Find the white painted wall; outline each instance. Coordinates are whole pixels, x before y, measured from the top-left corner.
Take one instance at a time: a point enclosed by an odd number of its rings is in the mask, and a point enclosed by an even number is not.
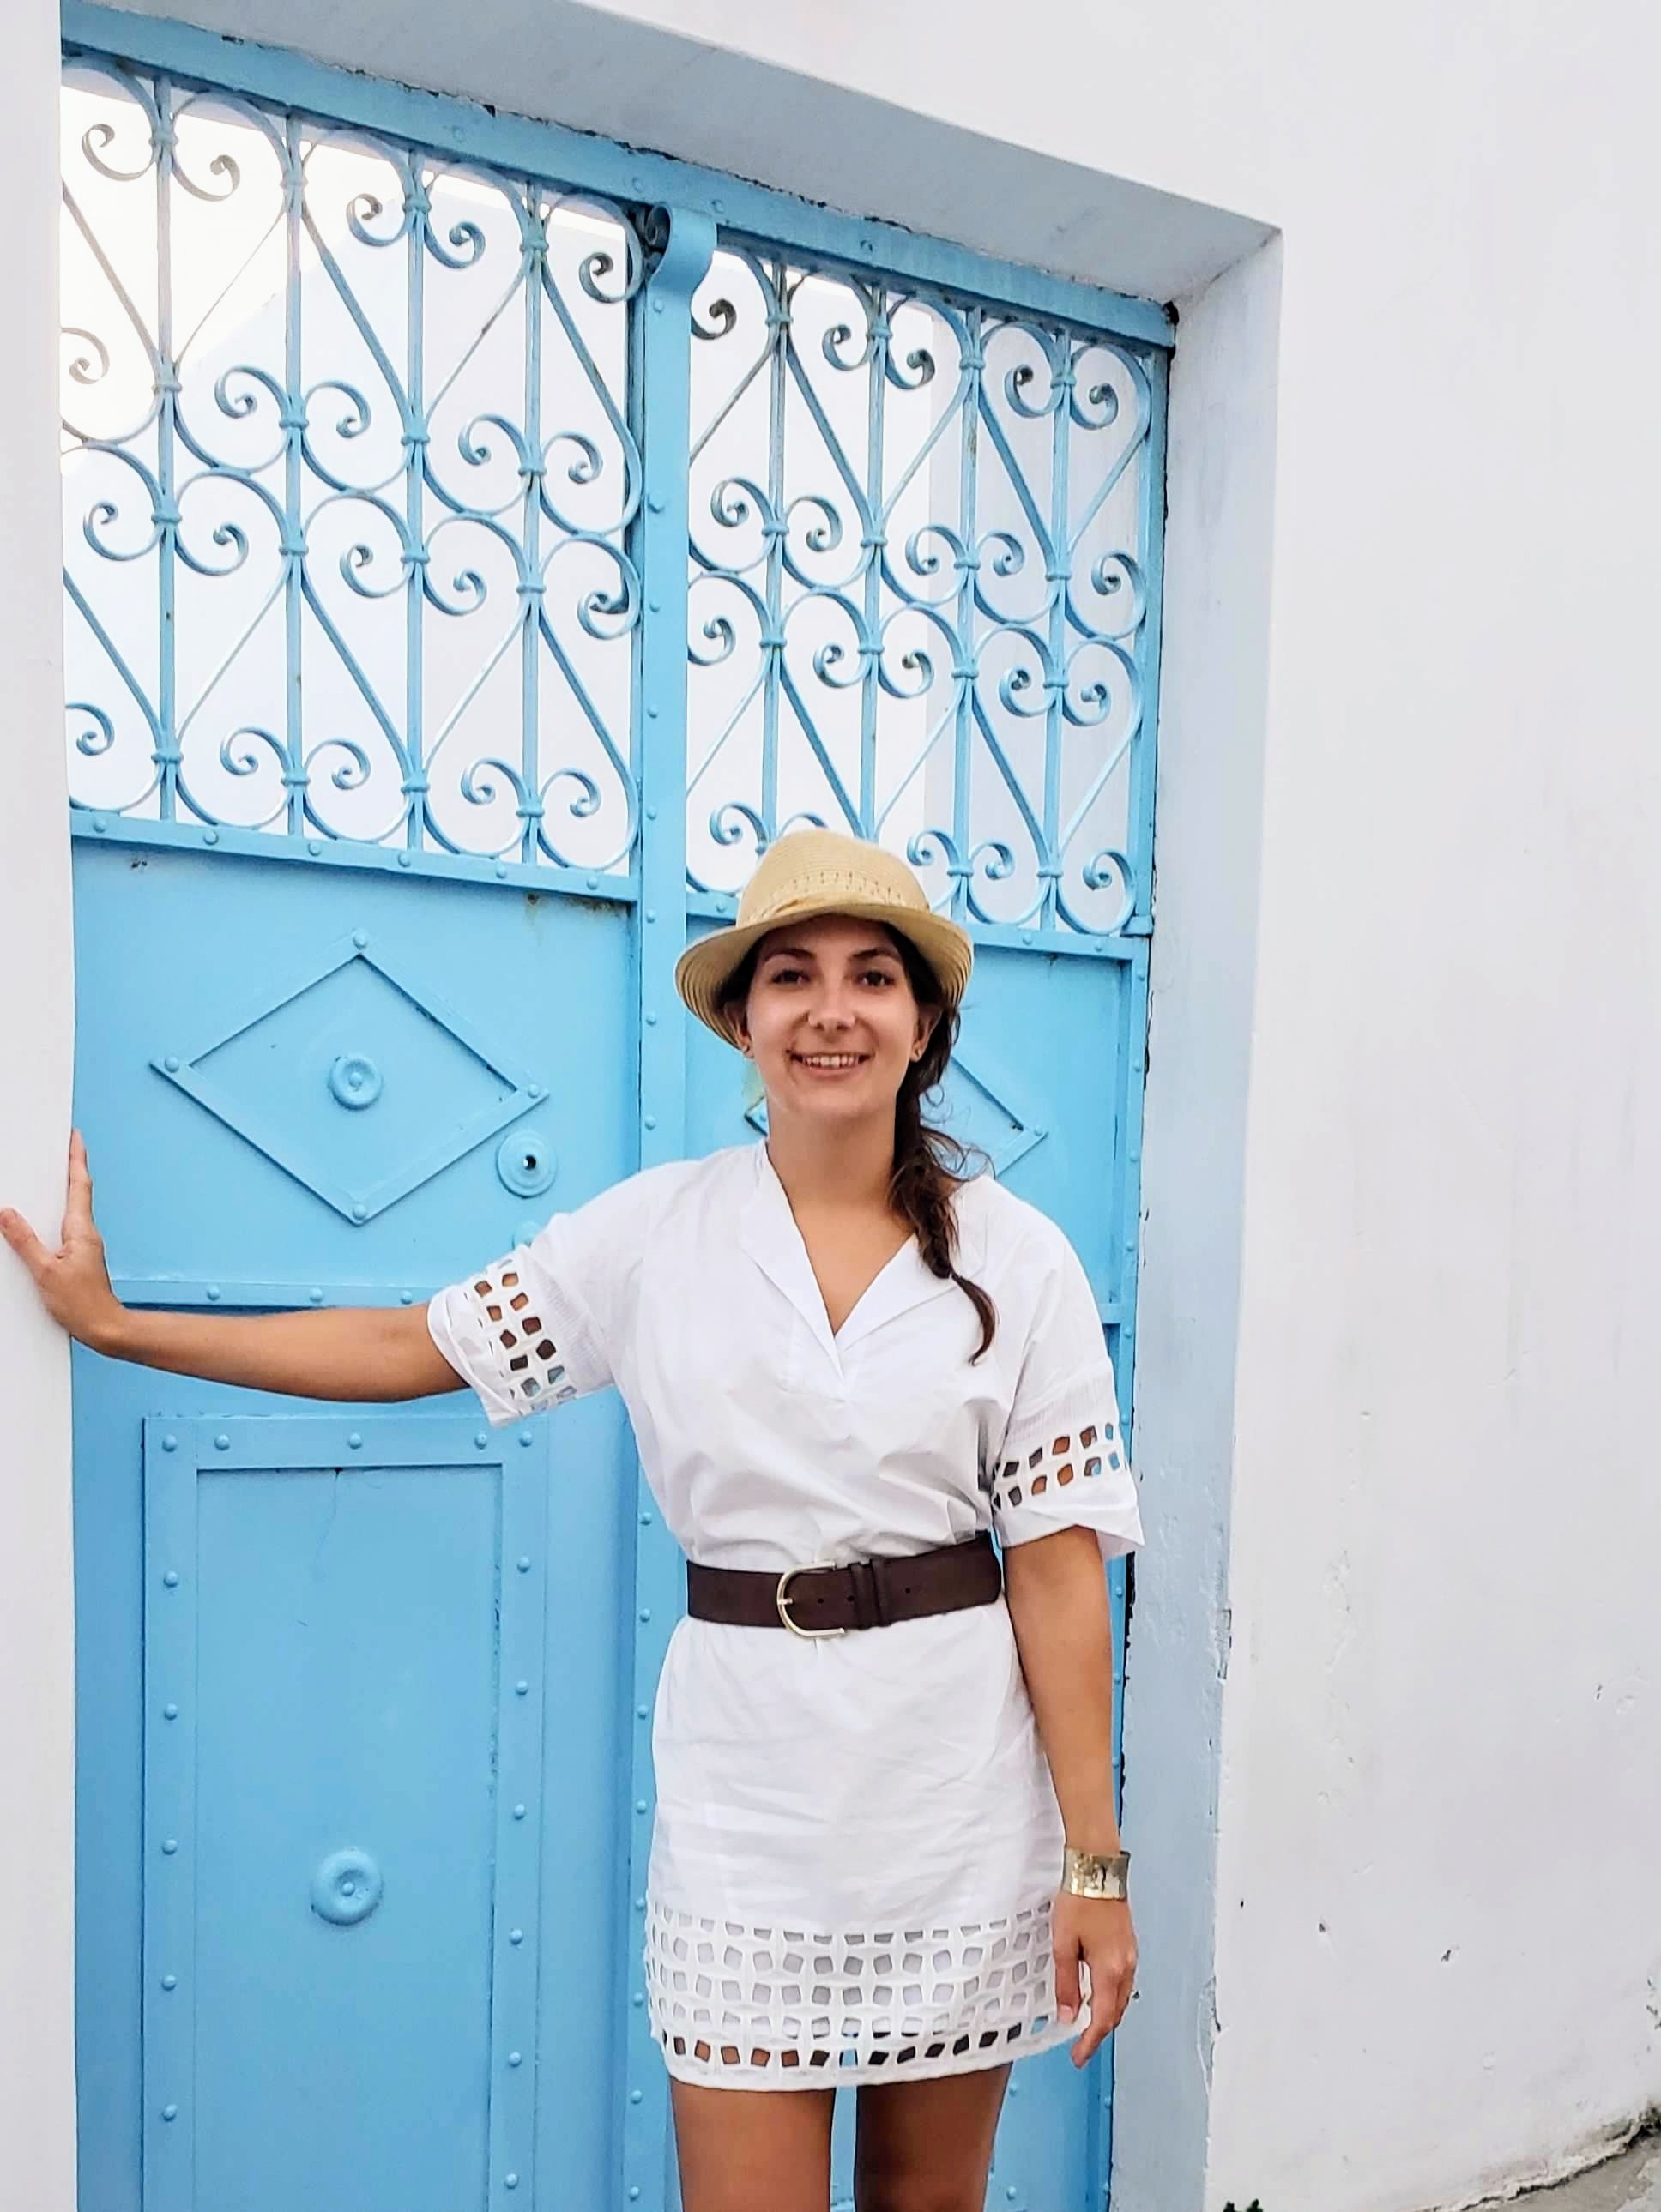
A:
[[[0,89],[0,207],[5,210],[6,282],[13,305],[0,363],[0,659],[5,679],[4,804],[0,809],[0,1023],[6,1073],[0,1081],[0,1203],[15,1204],[54,1239],[62,1212],[73,1044],[71,943],[64,767],[56,451],[58,185],[58,19],[50,0],[10,0]],[[27,1277],[6,1252],[0,1273],[0,2203],[36,2212],[73,2212],[75,2196],[73,2052],[73,1671],[69,1363],[64,1338],[42,1314]]]
[[[1661,1817],[1661,1500],[1646,1275],[1661,1222],[1660,788],[1650,639],[1661,580],[1658,85],[1661,21],[1646,0],[1403,1],[1367,14],[1302,0],[1031,0],[1015,14],[987,0],[637,0],[603,11],[564,0],[478,0],[465,12],[399,0],[193,0],[160,11],[627,137],[1003,252],[1185,302],[1173,401],[1171,571],[1137,1449],[1153,1530],[1131,1645],[1128,1815],[1141,1897],[1145,1990],[1120,2040],[1116,2212],[1212,2212],[1257,2194],[1272,2212],[1409,2212],[1572,2160],[1661,2094],[1661,1924],[1652,1877]],[[0,1706],[0,1744],[63,1762],[67,1727],[62,1573],[22,1593],[58,1621],[48,1705]],[[42,1207],[57,1170],[66,1032],[58,1024],[24,1148],[25,1200]],[[61,1373],[8,1310],[5,1359],[46,1403],[27,1433],[61,1440]],[[40,564],[6,603],[45,692]],[[0,1513],[46,1512],[62,1570],[61,1490],[13,1488]],[[15,67],[1,97],[36,130],[37,77]],[[62,1832],[45,1887],[62,1962]],[[27,1871],[0,1893],[34,1908]]]

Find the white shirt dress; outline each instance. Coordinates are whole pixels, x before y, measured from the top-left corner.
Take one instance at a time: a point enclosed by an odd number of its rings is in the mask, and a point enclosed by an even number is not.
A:
[[[499,1425],[615,1383],[630,1413],[646,1481],[686,1556],[714,1566],[764,1570],[921,1552],[992,1528],[1005,1548],[1074,1524],[1093,1528],[1105,1559],[1142,1540],[1102,1327],[1082,1264],[1055,1223],[984,1175],[958,1191],[958,1269],[989,1291],[999,1316],[992,1348],[971,1366],[981,1323],[963,1290],[928,1271],[912,1239],[880,1271],[834,1336],[802,1238],[764,1142],[643,1171],[548,1223],[532,1242],[434,1296],[427,1310],[432,1338]],[[1089,2017],[1057,2018],[1050,1911],[1061,1879],[1063,1826],[1004,1601],[811,1642],[786,1632],[682,1619],[672,1632],[652,1731],[657,1796],[648,1889],[645,1965],[650,2022],[672,2076],[722,2087],[782,2089],[952,2075],[1038,2051],[1078,2035]]]

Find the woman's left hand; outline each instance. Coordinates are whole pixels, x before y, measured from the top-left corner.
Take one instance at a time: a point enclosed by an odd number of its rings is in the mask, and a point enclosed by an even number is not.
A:
[[[1089,2027],[1069,2046],[1074,2066],[1082,2067],[1122,2019],[1132,1993],[1137,1960],[1137,1948],[1129,1905],[1124,1900],[1084,1898],[1062,1888],[1051,1913],[1056,1997],[1064,2018],[1076,2014],[1081,2002],[1080,1960],[1088,1968],[1091,2018]]]

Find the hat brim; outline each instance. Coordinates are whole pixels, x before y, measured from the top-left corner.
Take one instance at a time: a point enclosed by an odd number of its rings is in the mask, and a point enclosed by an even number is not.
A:
[[[907,939],[931,969],[949,1011],[960,1004],[973,965],[973,942],[958,925],[930,911],[833,897],[800,902],[788,913],[776,914],[752,924],[717,930],[688,948],[676,965],[675,986],[689,1010],[724,1040],[735,1045],[740,1041],[728,1011],[720,1005],[720,994],[756,943],[794,923],[831,915],[877,921]]]

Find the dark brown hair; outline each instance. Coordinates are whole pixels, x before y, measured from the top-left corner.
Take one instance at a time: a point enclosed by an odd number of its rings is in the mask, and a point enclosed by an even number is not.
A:
[[[946,1007],[934,971],[903,932],[885,929],[900,957],[910,989],[920,1007],[937,1013],[925,1049],[908,1067],[897,1097],[890,1204],[915,1232],[920,1255],[934,1274],[955,1282],[970,1299],[981,1322],[981,1338],[970,1364],[978,1362],[993,1342],[997,1323],[996,1307],[986,1290],[958,1271],[955,1192],[968,1177],[974,1155],[969,1146],[922,1119],[922,1099],[943,1080],[959,1030],[958,1010]],[[717,1003],[726,1011],[740,1012],[748,996],[762,943],[758,939],[721,991]]]

